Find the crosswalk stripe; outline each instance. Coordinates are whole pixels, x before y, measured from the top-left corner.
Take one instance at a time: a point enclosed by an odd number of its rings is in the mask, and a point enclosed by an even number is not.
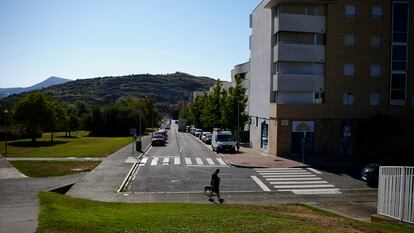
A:
[[[287,178],[292,177],[290,178],[306,177],[316,177],[316,175],[263,175],[263,177],[268,178],[281,178],[285,177]]]
[[[174,157],[174,164],[177,165],[181,164],[181,162],[180,157]]]
[[[185,162],[187,165],[191,165],[192,163],[191,158],[186,157],[185,160]]]
[[[258,173],[261,175],[308,175],[312,173],[307,172],[301,172],[299,173]]]
[[[277,170],[304,170],[301,168],[254,168],[255,171],[262,171]]]
[[[270,184],[276,185],[280,185],[287,184],[285,185],[292,184],[328,184],[328,182],[326,181],[285,181],[283,182],[270,182]]]
[[[329,184],[325,184],[323,185],[275,185],[274,188],[279,189],[287,189],[304,188],[317,188],[332,187],[336,187],[333,185]]]
[[[317,174],[321,174],[323,173],[315,169],[311,168],[306,168],[309,170]]]
[[[204,164],[202,160],[200,159],[202,158],[196,158],[196,163],[199,165],[203,165]]]
[[[165,157],[163,161],[163,166],[165,166],[169,164],[169,157]]]
[[[150,165],[152,166],[157,165],[158,161],[158,158],[157,157],[153,157]]]
[[[341,194],[340,189],[336,188],[332,189],[295,189],[277,190],[279,191],[288,192],[292,192],[296,194]]]
[[[219,163],[221,165],[227,165],[222,158],[216,158],[216,159]]]
[[[255,176],[251,176],[252,179],[258,184],[260,188],[262,188],[263,191],[267,192],[271,191],[262,181]]]
[[[266,178],[266,180],[271,181],[287,181],[302,180],[322,180],[322,178],[316,177],[306,177],[302,178],[298,177],[300,178]]]
[[[148,157],[143,158],[140,162],[139,165],[140,166],[144,166],[146,163],[148,159]]]
[[[207,161],[209,165],[215,165],[215,164],[211,158],[206,158]]]

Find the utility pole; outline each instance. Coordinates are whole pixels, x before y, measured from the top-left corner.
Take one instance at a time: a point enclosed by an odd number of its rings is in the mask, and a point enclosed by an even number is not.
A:
[[[5,133],[5,155],[9,154],[8,153],[8,147],[7,149],[8,143],[8,136],[7,121],[8,109],[5,109],[4,112],[4,117]]]
[[[240,114],[239,97],[239,93],[236,94],[238,94],[237,97],[237,115],[238,113],[237,118],[237,150],[239,153],[240,143],[240,131],[239,133],[240,129]]]

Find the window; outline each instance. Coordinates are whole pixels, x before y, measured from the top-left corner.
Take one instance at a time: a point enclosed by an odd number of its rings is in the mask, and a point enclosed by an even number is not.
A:
[[[371,76],[373,77],[377,77],[381,76],[381,66],[377,64],[373,65],[371,65]]]
[[[355,47],[356,42],[356,38],[355,34],[346,34],[344,37],[344,45],[350,47]]]
[[[346,5],[345,8],[345,15],[349,17],[355,17],[357,14],[356,9],[356,5]]]
[[[382,47],[383,45],[383,36],[381,35],[375,35],[371,37],[371,47],[376,48]]]
[[[369,104],[373,106],[379,105],[380,101],[380,94],[378,93],[371,93],[370,95]]]
[[[258,127],[258,117],[255,118],[256,127]]]
[[[346,105],[352,105],[354,102],[354,96],[353,94],[349,92],[345,92],[343,96],[343,104]]]
[[[268,141],[268,125],[264,120],[261,124],[261,148],[266,149],[267,149]]]
[[[376,19],[380,19],[383,18],[383,7],[381,6],[373,6],[372,9],[372,18]]]
[[[344,64],[344,76],[353,76],[355,72],[355,69],[354,64]]]

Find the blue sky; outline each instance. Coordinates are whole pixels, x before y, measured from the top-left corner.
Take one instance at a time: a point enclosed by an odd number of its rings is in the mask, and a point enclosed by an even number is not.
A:
[[[247,61],[249,57],[248,43],[250,34],[249,15],[261,0],[130,0],[109,1],[99,0],[0,0],[0,87],[29,86],[52,76],[74,79],[89,78],[112,75],[121,75],[147,73],[172,73],[178,71],[207,76],[217,79],[230,80],[230,72],[234,65]]]

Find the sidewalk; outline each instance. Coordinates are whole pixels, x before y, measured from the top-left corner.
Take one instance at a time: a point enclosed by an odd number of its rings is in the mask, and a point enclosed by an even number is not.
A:
[[[4,157],[0,157],[0,233],[31,233],[36,231],[38,221],[39,207],[38,193],[41,191],[45,191],[76,182],[76,181],[85,174],[81,173],[61,177],[41,178],[29,178],[25,176],[12,166],[10,164]]]
[[[224,154],[226,153],[221,154],[225,161],[230,164],[237,167],[256,168],[282,168],[303,167],[307,165],[291,160],[285,158],[279,157],[263,152],[246,147],[240,147],[239,153],[233,154]]]
[[[72,187],[66,194],[70,196],[94,200],[114,201],[118,190],[134,164],[124,162],[131,156],[131,144],[129,144],[104,159],[95,169],[90,172]],[[151,136],[145,136],[142,140],[142,149],[144,149],[151,143]],[[139,153],[135,152],[135,156],[139,156]]]

